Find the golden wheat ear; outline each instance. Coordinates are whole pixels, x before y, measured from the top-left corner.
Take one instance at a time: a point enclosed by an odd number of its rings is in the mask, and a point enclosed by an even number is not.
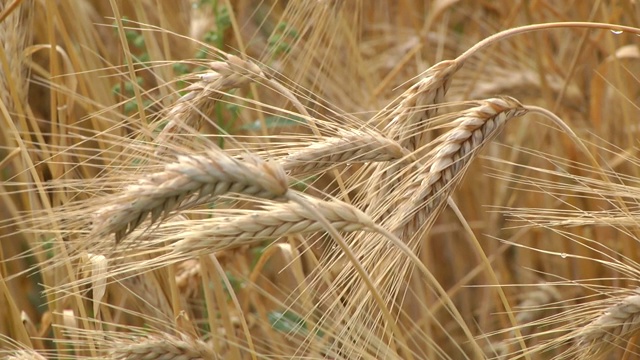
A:
[[[585,326],[579,329],[576,333],[576,341],[577,357],[580,359],[599,359],[605,357],[610,349],[617,347],[626,347],[631,338],[638,334],[640,327],[640,289],[636,289],[633,294],[620,297],[614,300],[615,304],[610,306],[603,311],[601,315]]]
[[[109,200],[110,204],[105,204],[94,220],[94,234],[99,237],[114,232],[117,242],[136,228],[151,214],[151,223],[179,208],[184,209],[199,203],[204,199],[210,199],[229,193],[236,193],[267,199],[281,198],[288,190],[287,176],[282,168],[274,163],[266,162],[254,156],[247,155],[241,160],[229,156],[222,151],[212,150],[203,155],[180,155],[175,162],[166,165],[164,171],[145,176],[136,185],[131,185]]]
[[[165,117],[168,121],[155,140],[159,147],[155,155],[160,155],[169,149],[164,144],[175,142],[175,137],[181,133],[199,130],[203,122],[214,117],[215,104],[227,91],[245,86],[253,81],[266,78],[260,67],[252,62],[233,55],[227,55],[227,58],[220,61],[214,61],[209,64],[209,71],[195,75],[196,82],[186,88],[187,93],[180,98],[175,104],[167,109]]]
[[[214,360],[220,358],[213,350],[211,345],[187,335],[174,336],[166,334],[161,335],[141,337],[133,337],[130,339],[110,344],[110,350],[107,350],[108,354],[108,359],[117,360],[139,360],[160,359],[173,360],[196,359],[207,359]]]
[[[46,360],[46,358],[37,352],[33,350],[20,350],[9,354],[5,359],[10,360]]]

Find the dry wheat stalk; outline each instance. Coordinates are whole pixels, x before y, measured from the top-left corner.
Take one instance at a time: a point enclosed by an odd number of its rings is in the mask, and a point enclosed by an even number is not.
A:
[[[200,250],[206,250],[212,252],[262,241],[266,238],[276,238],[288,235],[324,231],[323,225],[316,221],[314,215],[305,210],[303,206],[293,202],[288,202],[246,215],[220,219],[215,219],[214,223],[205,222],[202,224],[189,226],[189,232],[185,234],[183,239],[174,244],[175,251],[189,253]],[[315,205],[319,213],[338,231],[351,232],[366,229],[372,230],[373,225],[368,216],[355,208],[345,203],[337,201],[327,201],[313,200],[307,199]]]
[[[113,348],[109,353],[109,359],[116,360],[211,360],[220,358],[214,352],[211,347],[201,340],[191,338],[186,335],[182,335],[179,337],[162,334],[164,335],[151,336],[133,339],[125,343],[112,343]]]
[[[19,350],[9,354],[6,358],[6,360],[45,360],[47,359],[34,350]]]
[[[461,179],[461,175],[481,148],[488,143],[499,133],[506,122],[512,118],[524,115],[527,111],[519,101],[509,97],[500,97],[484,100],[475,107],[462,111],[457,117],[454,128],[435,141],[439,143],[430,154],[428,169],[416,175],[412,182],[407,188],[405,198],[409,200],[397,211],[394,221],[397,225],[396,232],[401,239],[408,240],[418,233],[425,223],[433,220],[433,215],[439,211],[447,198]]]
[[[283,169],[276,164],[265,162],[255,156],[246,156],[243,161],[228,156],[221,151],[210,150],[204,155],[180,155],[175,162],[166,165],[164,171],[149,175],[141,179],[138,184],[129,186],[109,200],[112,204],[105,207],[97,214],[94,223],[94,233],[99,236],[114,233],[117,242],[141,224],[150,213],[152,223],[177,208],[195,205],[204,198],[219,196],[228,193],[239,193],[256,197],[273,199],[284,196],[288,189],[287,177]],[[98,201],[106,201],[101,197]]]
[[[323,172],[332,167],[342,164],[360,162],[373,162],[397,160],[409,155],[408,151],[404,149],[396,142],[374,132],[358,130],[343,130],[335,137],[329,138],[309,146],[282,159],[282,165],[285,170],[299,176],[303,176],[311,173],[316,174]]]
[[[172,106],[167,111],[166,117],[169,121],[155,141],[162,146],[155,152],[158,154],[167,149],[162,144],[167,143],[174,134],[185,128],[199,129],[203,122],[214,114],[215,100],[220,99],[225,91],[244,86],[260,78],[266,78],[260,67],[253,63],[233,55],[227,55],[227,59],[223,61],[216,61],[209,64],[211,71],[195,75],[199,81],[189,86],[184,90],[189,92],[184,95]]]
[[[579,330],[577,334],[577,347],[580,358],[593,358],[603,354],[614,345],[623,343],[640,330],[640,289],[635,291],[633,295],[629,295],[619,300],[617,304],[607,308],[603,314],[587,325]]]

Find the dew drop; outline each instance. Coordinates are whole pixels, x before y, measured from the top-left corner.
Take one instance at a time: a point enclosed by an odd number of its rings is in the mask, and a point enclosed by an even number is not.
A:
[[[566,253],[561,253],[560,255],[563,259],[568,257],[568,254]]]
[[[612,33],[618,35],[618,34],[622,34],[624,32],[621,30],[611,30]]]

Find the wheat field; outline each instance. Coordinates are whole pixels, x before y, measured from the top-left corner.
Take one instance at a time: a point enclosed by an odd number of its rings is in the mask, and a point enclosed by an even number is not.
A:
[[[568,1],[274,0],[0,0],[0,354],[6,359],[528,359],[640,359],[640,165],[637,140],[640,129],[640,4],[633,0]]]

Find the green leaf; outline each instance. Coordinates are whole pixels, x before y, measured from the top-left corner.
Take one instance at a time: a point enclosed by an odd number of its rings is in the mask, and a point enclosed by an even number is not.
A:
[[[187,65],[183,63],[173,63],[172,66],[174,73],[174,74],[179,75],[183,75],[188,73],[189,71],[189,69]]]
[[[140,48],[141,49],[145,47],[145,41],[144,36],[140,34],[134,38],[132,43],[136,48]]]
[[[300,316],[295,313],[291,311],[279,312],[281,311],[275,311],[268,313],[268,320],[272,328],[278,331],[289,334],[295,334],[304,335],[308,334],[308,332],[305,321]]]
[[[298,191],[304,192],[310,186],[308,185],[318,179],[318,175],[313,175],[306,178],[300,180],[296,180],[291,183],[290,187]]]
[[[269,116],[265,118],[266,128],[270,129],[294,126],[307,123],[304,119],[299,117],[292,117],[288,118],[277,116]],[[242,127],[243,130],[257,131],[261,129],[262,125],[260,121],[258,120],[251,123],[243,125]]]

